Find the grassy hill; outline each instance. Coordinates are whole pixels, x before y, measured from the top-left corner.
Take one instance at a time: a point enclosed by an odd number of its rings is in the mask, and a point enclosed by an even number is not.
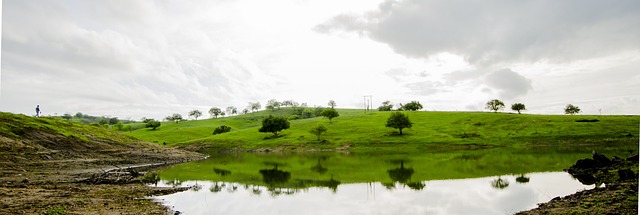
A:
[[[88,162],[98,164],[108,164],[139,163],[165,161],[174,159],[179,160],[196,155],[155,144],[151,144],[129,136],[98,126],[85,125],[80,123],[68,121],[60,118],[48,117],[35,118],[23,115],[0,112],[0,162],[8,169],[14,167],[21,168],[25,165],[42,161],[55,161],[60,165],[65,165],[65,161],[73,165]]]
[[[185,121],[177,123],[165,122],[157,130],[143,129],[125,133],[140,139],[161,144],[174,145],[204,151],[235,148],[244,150],[283,149],[333,149],[340,148],[365,149],[374,147],[411,148],[435,147],[444,146],[448,147],[457,146],[463,147],[555,145],[600,144],[606,145],[637,144],[638,139],[640,116],[544,115],[474,112],[405,112],[414,124],[412,128],[403,130],[404,135],[397,135],[397,129],[384,127],[391,112],[382,112],[376,111],[365,113],[361,110],[351,109],[337,109],[341,116],[334,118],[331,124],[328,119],[319,117],[291,121],[291,129],[284,130],[281,137],[273,138],[271,133],[258,133],[262,119],[269,115],[290,116],[294,111],[288,107],[277,110],[259,112],[223,118]],[[319,142],[308,130],[322,123],[328,130]],[[216,135],[212,135],[213,130],[222,124],[232,127],[231,132]]]

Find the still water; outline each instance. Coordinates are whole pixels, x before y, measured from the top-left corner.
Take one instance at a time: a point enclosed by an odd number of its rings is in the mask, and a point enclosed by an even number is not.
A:
[[[589,157],[590,152],[548,152],[501,150],[462,151],[435,153],[373,153],[351,154],[328,153],[316,154],[238,154],[213,157],[207,160],[178,165],[159,173],[161,180],[157,186],[194,186],[191,190],[155,198],[183,214],[402,214],[512,214],[519,211],[535,208],[538,203],[546,202],[555,197],[568,195],[584,189],[590,189],[594,186],[583,185],[561,170],[571,165],[579,158]]]

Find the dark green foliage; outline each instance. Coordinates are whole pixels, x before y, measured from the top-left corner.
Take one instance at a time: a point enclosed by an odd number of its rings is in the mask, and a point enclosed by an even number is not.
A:
[[[329,119],[331,124],[331,120],[334,118],[339,116],[339,114],[336,109],[330,108],[322,111],[320,115]]]
[[[522,113],[520,112],[527,109],[526,108],[524,104],[520,103],[514,103],[516,104],[512,104],[511,109],[518,112],[518,114]]]
[[[231,131],[231,127],[224,125],[222,125],[214,129],[213,134],[213,135],[225,133]]]
[[[493,111],[497,113],[500,110],[504,109],[505,105],[503,102],[497,99],[495,99],[486,103],[486,107],[485,108],[489,110]]]
[[[411,102],[404,105],[402,105],[401,109],[404,110],[411,111],[415,111],[420,110],[424,107],[417,101],[411,101]]]
[[[312,110],[308,109],[304,109],[301,114],[301,116],[303,119],[312,118],[314,117],[314,112]]]
[[[115,117],[111,118],[109,120],[109,125],[114,125],[118,123],[120,121]]]
[[[165,120],[169,121],[173,121],[173,122],[177,123],[183,120],[182,116],[180,115],[181,114],[175,113],[171,115],[166,117]]]
[[[148,128],[152,128],[152,130],[157,130],[155,129],[161,126],[161,123],[158,121],[156,121],[152,119],[150,120],[146,123],[146,127]]]
[[[209,114],[214,117],[216,118],[220,115],[222,114],[222,110],[220,108],[216,107],[212,107],[209,111]]]
[[[67,120],[71,120],[72,118],[71,114],[65,113],[62,117],[62,118]]]
[[[275,137],[278,137],[278,132],[283,130],[286,129],[290,128],[290,124],[288,120],[284,117],[278,116],[278,117],[271,115],[270,115],[262,121],[262,126],[259,130],[259,132],[268,132],[273,133]]]
[[[203,113],[199,110],[193,110],[191,111],[190,111],[188,115],[191,117],[194,117],[197,121],[198,117],[200,117],[202,114]]]
[[[381,111],[391,111],[393,107],[393,104],[389,101],[384,101],[381,106],[378,107],[378,110]]]
[[[288,120],[297,120],[302,118],[298,115],[294,114],[290,116],[289,115]]]
[[[599,120],[597,119],[580,119],[578,120],[574,121],[576,122],[599,122]]]
[[[496,188],[497,189],[503,189],[509,186],[509,181],[507,180],[505,180],[500,177],[498,177],[498,179],[493,180],[491,183],[492,187]]]
[[[566,115],[567,114],[573,115],[579,113],[581,111],[579,107],[577,106],[571,105],[573,104],[568,104],[565,108],[564,110]]]
[[[327,131],[327,128],[325,126],[321,125],[316,125],[318,126],[313,127],[309,132],[317,136],[318,140],[319,141],[322,134],[323,133]]]
[[[389,127],[399,129],[400,136],[401,134],[402,136],[402,130],[405,128],[411,128],[413,124],[409,119],[408,116],[400,112],[393,112],[387,120],[386,127]]]

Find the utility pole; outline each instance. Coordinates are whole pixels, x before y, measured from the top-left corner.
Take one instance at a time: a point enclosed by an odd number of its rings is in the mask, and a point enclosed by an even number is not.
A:
[[[370,95],[365,95],[364,97],[363,95],[364,103],[364,109],[365,113],[371,110],[372,102],[372,96]]]

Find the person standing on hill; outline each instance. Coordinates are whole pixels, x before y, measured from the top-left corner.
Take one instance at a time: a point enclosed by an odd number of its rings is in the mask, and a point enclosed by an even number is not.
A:
[[[40,113],[41,114],[39,105],[38,104],[35,110],[36,110],[36,117],[40,117]]]

